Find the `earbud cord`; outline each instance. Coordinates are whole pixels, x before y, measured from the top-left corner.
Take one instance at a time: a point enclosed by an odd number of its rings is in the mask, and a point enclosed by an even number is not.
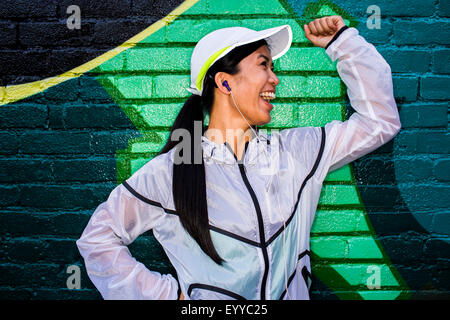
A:
[[[229,91],[231,95],[233,102],[234,103],[236,108],[241,115],[242,117],[247,123],[249,127],[253,132],[258,142],[260,141],[259,138],[259,136],[249,123],[245,117],[241,112],[239,108],[238,108],[236,103],[234,99],[232,91]]]
[[[286,228],[285,219],[281,216],[283,223],[284,228],[283,233],[283,257],[284,261],[285,277],[285,288],[287,296],[288,296],[290,300],[291,298],[288,291],[287,282],[287,265],[285,251],[285,236]],[[236,108],[243,118],[247,123],[249,127],[253,132],[254,133],[257,140],[259,143],[259,136],[256,132],[251,126],[245,117],[241,112],[237,105],[233,96],[233,94],[230,89],[229,93],[230,92],[233,102]],[[279,192],[277,192],[277,197],[278,207],[280,215],[281,215],[281,208],[279,198]],[[265,155],[266,155],[266,159],[269,159],[266,149],[267,148],[263,148]],[[277,179],[279,182],[278,170],[277,172]]]

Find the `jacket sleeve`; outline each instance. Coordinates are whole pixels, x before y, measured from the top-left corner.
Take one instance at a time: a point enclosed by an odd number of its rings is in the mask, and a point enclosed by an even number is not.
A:
[[[393,93],[391,69],[389,65],[372,44],[368,43],[359,33],[356,28],[351,27],[342,32],[339,37],[328,46],[326,53],[333,62],[337,60],[337,70],[340,77],[347,87],[347,92],[351,105],[356,112],[351,115],[348,120],[344,121],[335,120],[325,125],[325,143],[319,170],[324,180],[327,173],[335,170],[371,152],[391,140],[399,131],[401,127],[400,119]],[[317,146],[320,145],[321,128],[315,128],[317,136]]]
[[[80,238],[76,243],[80,253],[84,259],[88,276],[99,291],[104,299],[125,300],[152,299],[176,300],[178,296],[178,284],[176,279],[169,274],[163,275],[149,270],[132,256],[127,246],[131,243],[141,234],[155,227],[165,214],[163,209],[147,203],[141,199],[137,198],[133,188],[151,185],[155,181],[151,174],[146,173],[151,166],[150,161],[127,181],[126,187],[122,184],[116,187],[109,196],[106,202],[100,204],[94,212]]]

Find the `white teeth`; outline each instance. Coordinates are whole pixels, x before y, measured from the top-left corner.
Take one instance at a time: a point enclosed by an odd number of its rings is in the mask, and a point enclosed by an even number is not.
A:
[[[268,100],[276,99],[275,98],[275,93],[273,92],[263,92],[261,93],[260,94],[260,95],[263,99]]]

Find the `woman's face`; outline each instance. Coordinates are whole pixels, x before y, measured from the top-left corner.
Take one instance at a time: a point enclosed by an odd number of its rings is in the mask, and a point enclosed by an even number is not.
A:
[[[276,87],[279,83],[279,80],[273,71],[272,59],[268,47],[265,45],[259,48],[254,52],[242,60],[238,65],[240,71],[236,74],[227,76],[230,80],[228,82],[232,91],[235,100],[240,110],[247,119],[251,125],[262,125],[270,122],[271,118],[270,113],[274,106],[269,101],[275,98],[275,93]]]

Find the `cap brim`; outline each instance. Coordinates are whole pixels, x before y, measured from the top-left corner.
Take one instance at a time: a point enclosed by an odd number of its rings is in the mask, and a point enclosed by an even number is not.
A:
[[[271,51],[272,60],[276,60],[285,54],[289,49],[291,45],[292,41],[292,31],[290,25],[284,25],[282,26],[276,27],[259,31],[246,39],[241,39],[236,46],[239,46],[258,41],[264,39],[267,41]]]
[[[213,63],[221,58],[237,47],[264,39],[267,41],[271,51],[272,60],[276,60],[285,54],[289,49],[291,45],[292,41],[292,30],[289,24],[276,27],[259,31],[241,39],[235,44],[229,47],[224,51],[215,59]]]

